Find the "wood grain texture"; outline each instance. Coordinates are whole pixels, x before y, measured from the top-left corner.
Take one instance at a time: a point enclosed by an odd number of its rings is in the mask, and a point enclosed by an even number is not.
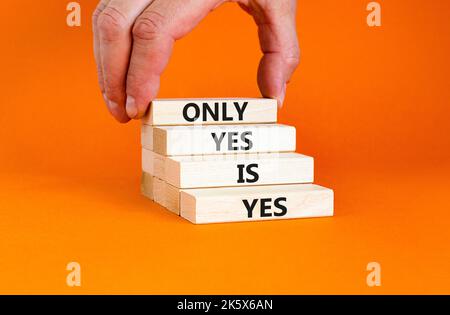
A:
[[[181,190],[169,184],[163,180],[143,171],[142,176],[141,193],[145,196],[159,204],[174,213],[178,215],[180,214],[180,194]]]
[[[164,159],[164,171],[157,170],[164,180],[176,187],[181,188],[197,188],[206,187],[239,186],[281,184],[312,183],[314,179],[314,161],[312,157],[296,153],[255,153],[253,154],[238,154],[216,155],[190,156],[177,156],[167,157]],[[156,167],[161,167],[163,164],[160,164]]]
[[[269,123],[276,122],[277,118],[277,103],[275,99],[259,98],[202,98],[198,99],[157,99],[152,102],[149,110],[146,116],[142,119],[142,123],[146,125],[182,125],[205,124],[228,124],[251,123]]]
[[[151,126],[143,125],[141,127],[141,145],[151,151],[153,150],[153,129]]]
[[[171,185],[166,182],[165,190],[165,194],[164,199],[165,197],[165,207],[170,211],[178,215],[180,215],[180,203],[181,191],[184,191],[178,188]]]
[[[228,187],[193,189],[180,189],[150,174],[143,172],[141,190],[143,195],[148,197],[175,214],[180,215],[195,224],[248,221],[333,216],[333,190],[312,184],[272,185],[262,186]]]
[[[153,177],[153,187],[154,201],[163,206],[164,207],[166,207],[166,200],[165,196],[166,188],[166,182],[159,178],[155,177]]]
[[[141,159],[142,171],[144,172],[165,180],[165,165],[166,157],[144,148],[142,148],[141,155]]]
[[[295,127],[279,124],[259,124],[257,125],[221,125],[199,126],[165,126],[153,128],[153,151],[159,154],[168,156],[177,155],[192,155],[213,154],[236,153],[279,152],[291,152],[296,150],[296,136]],[[144,148],[149,149],[144,145]]]
[[[308,184],[293,185],[256,186],[196,189],[181,190],[180,209],[180,215],[195,224],[263,220],[284,219],[333,216],[333,190],[316,185]]]
[[[154,179],[153,175],[150,174],[145,172],[142,172],[141,179],[141,193],[148,198],[152,200],[154,200],[154,188],[153,183]]]

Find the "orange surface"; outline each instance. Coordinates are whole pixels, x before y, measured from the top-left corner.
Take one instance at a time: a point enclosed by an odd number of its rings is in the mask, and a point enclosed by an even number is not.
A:
[[[376,293],[450,293],[450,123],[450,61],[450,1],[382,1],[382,28],[369,28],[366,24],[366,1],[299,1],[298,29],[303,59],[288,88],[286,102],[279,116],[280,122],[297,126],[298,151],[316,157],[316,182],[336,190],[336,214],[334,218],[194,226],[141,196],[139,192],[140,161],[139,122],[120,125],[109,116],[98,89],[91,44],[90,16],[96,1],[80,1],[83,16],[81,28],[66,27],[66,1],[40,1],[0,2],[1,55],[0,156],[0,293]],[[208,16],[193,33],[176,44],[174,55],[162,79],[160,97],[257,96],[256,69],[260,55],[254,22],[234,4],[226,4]],[[82,270],[82,287],[72,289],[66,285],[66,264],[70,261],[80,262]],[[371,288],[366,285],[366,266],[371,260],[381,263],[382,287]]]

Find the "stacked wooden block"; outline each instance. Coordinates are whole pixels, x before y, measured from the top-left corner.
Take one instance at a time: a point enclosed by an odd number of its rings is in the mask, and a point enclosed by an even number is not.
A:
[[[333,190],[312,184],[314,177],[314,158],[296,153],[296,132],[294,127],[277,124],[277,104],[275,100],[256,98],[252,99],[232,98],[228,99],[162,99],[153,101],[148,114],[143,118],[141,135],[142,149],[142,166],[143,172],[141,189],[143,194],[178,215],[194,223],[208,223],[333,216]]]

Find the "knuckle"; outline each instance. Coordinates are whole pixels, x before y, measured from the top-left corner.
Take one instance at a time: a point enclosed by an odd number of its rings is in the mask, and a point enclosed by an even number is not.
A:
[[[289,49],[284,57],[284,60],[288,67],[295,69],[299,65],[300,61],[300,50],[298,46],[299,45],[297,45],[290,49]]]
[[[96,7],[92,15],[92,24],[94,28],[97,26],[97,22],[99,17],[102,12],[106,7],[105,3],[102,0]]]
[[[163,33],[164,23],[164,17],[160,14],[154,11],[146,11],[138,18],[133,29],[133,36],[138,39],[147,40],[151,40]]]
[[[127,21],[125,16],[119,11],[110,7],[107,7],[101,12],[97,18],[97,26],[100,33],[103,39],[109,41],[113,41],[118,39],[123,33],[127,31]]]
[[[98,19],[100,15],[102,10],[101,9],[97,7],[93,13],[92,16],[92,24],[95,28],[97,25]]]

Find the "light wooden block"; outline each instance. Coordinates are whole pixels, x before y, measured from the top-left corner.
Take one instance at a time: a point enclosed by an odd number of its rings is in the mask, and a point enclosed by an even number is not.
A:
[[[180,215],[195,224],[228,222],[300,218],[333,216],[333,190],[312,184],[300,184],[295,185],[254,186],[242,187],[210,188],[182,190],[180,203],[181,209]]]
[[[153,150],[153,128],[152,126],[142,125],[141,128],[141,145],[151,151]]]
[[[155,161],[154,152],[150,150],[142,148],[141,153],[141,161],[142,171],[149,174],[154,175],[155,173]]]
[[[162,206],[166,208],[172,212],[178,215],[180,214],[180,194],[181,190],[156,177],[151,174],[142,171],[141,184],[141,193],[148,198],[156,202]]]
[[[153,187],[154,201],[174,213],[179,215],[180,211],[180,204],[179,199],[181,190],[156,177],[153,177]]]
[[[296,136],[295,127],[279,124],[260,124],[256,125],[231,125],[189,126],[172,126],[154,127],[153,132],[153,151],[159,154],[168,156],[175,155],[192,155],[213,154],[236,153],[277,152],[288,152],[295,151],[296,147]]]
[[[141,160],[142,170],[145,172],[162,179],[165,179],[165,173],[164,175],[165,165],[164,166],[165,162],[166,157],[165,157],[147,149],[143,148],[142,147],[141,156]]]
[[[251,123],[267,123],[276,122],[277,118],[277,101],[273,99],[261,98],[201,98],[197,99],[159,99],[152,101],[148,114],[142,119],[142,123],[148,125],[181,125],[204,124],[228,124]]]
[[[158,164],[157,168],[163,166],[165,171],[157,170],[158,174],[161,174],[162,178],[170,184],[179,188],[195,188],[208,187],[283,184],[312,183],[314,179],[314,161],[312,157],[307,156],[292,152],[290,153],[265,153],[214,155],[190,156],[174,156],[165,158],[164,167],[162,163]]]
[[[144,172],[142,172],[141,181],[141,193],[148,198],[152,200],[154,200],[154,188],[153,181],[154,183],[154,178],[151,174]]]
[[[158,203],[164,207],[166,207],[166,202],[165,204],[166,197],[165,199],[166,186],[166,182],[156,177],[152,177],[154,178],[153,184],[154,192],[154,201]]]
[[[167,183],[166,182],[165,191],[165,207],[172,212],[178,215],[180,215],[180,194],[182,190]]]

